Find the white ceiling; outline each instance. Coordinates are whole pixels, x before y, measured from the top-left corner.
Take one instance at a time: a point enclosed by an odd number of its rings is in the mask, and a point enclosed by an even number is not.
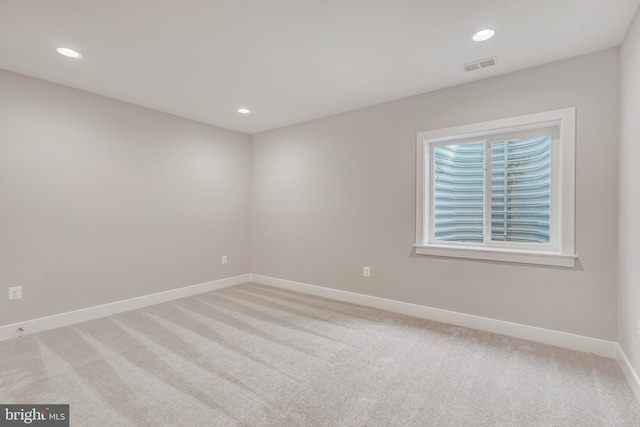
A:
[[[0,68],[47,80],[225,128],[254,133],[504,73],[619,45],[637,8],[640,0],[55,0],[0,0]],[[492,56],[499,58],[497,66],[469,73],[462,72],[461,64]],[[474,31],[491,27],[497,32],[493,39],[480,43],[471,41]],[[56,54],[56,47],[70,47],[84,54],[77,61]],[[239,115],[238,107],[250,108],[251,115]]]

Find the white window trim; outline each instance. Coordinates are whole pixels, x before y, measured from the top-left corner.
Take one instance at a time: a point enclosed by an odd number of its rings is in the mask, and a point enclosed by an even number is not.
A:
[[[575,195],[575,108],[562,109],[442,129],[421,132],[417,133],[416,194],[416,254],[449,257],[569,267],[575,267]],[[552,173],[558,173],[560,179],[551,181],[559,186],[551,191],[555,198],[552,202],[559,203],[556,221],[552,226],[556,233],[552,236],[553,244],[549,249],[528,249],[525,245],[510,247],[495,247],[485,244],[481,245],[465,243],[429,242],[429,229],[430,209],[428,197],[425,197],[425,189],[429,189],[430,171],[430,162],[425,160],[429,157],[430,145],[463,138],[475,138],[517,130],[534,129],[556,125],[559,129],[559,150],[555,151],[559,161],[552,160]]]

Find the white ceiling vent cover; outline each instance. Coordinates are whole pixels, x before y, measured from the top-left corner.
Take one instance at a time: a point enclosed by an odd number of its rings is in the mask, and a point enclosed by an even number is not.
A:
[[[497,61],[497,57],[492,57],[490,58],[482,59],[478,60],[462,65],[465,72],[477,70],[483,68],[489,67],[495,65]]]

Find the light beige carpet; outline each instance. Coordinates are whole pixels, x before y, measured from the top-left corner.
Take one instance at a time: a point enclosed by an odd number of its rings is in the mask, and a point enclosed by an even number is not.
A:
[[[70,403],[71,426],[540,426],[640,426],[640,407],[615,361],[605,358],[283,290],[251,284],[243,285],[0,343],[0,403]]]

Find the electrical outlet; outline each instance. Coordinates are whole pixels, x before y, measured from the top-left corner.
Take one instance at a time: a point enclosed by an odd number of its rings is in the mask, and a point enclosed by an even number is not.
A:
[[[636,319],[636,332],[638,340],[640,340],[640,319]]]
[[[363,276],[366,277],[370,277],[371,274],[370,267],[366,266],[364,267],[363,268]]]
[[[9,300],[14,300],[23,298],[22,297],[22,286],[15,286],[13,287],[9,287]]]
[[[227,256],[222,256],[221,259],[221,264],[223,264],[224,265],[228,263],[228,261]]]

